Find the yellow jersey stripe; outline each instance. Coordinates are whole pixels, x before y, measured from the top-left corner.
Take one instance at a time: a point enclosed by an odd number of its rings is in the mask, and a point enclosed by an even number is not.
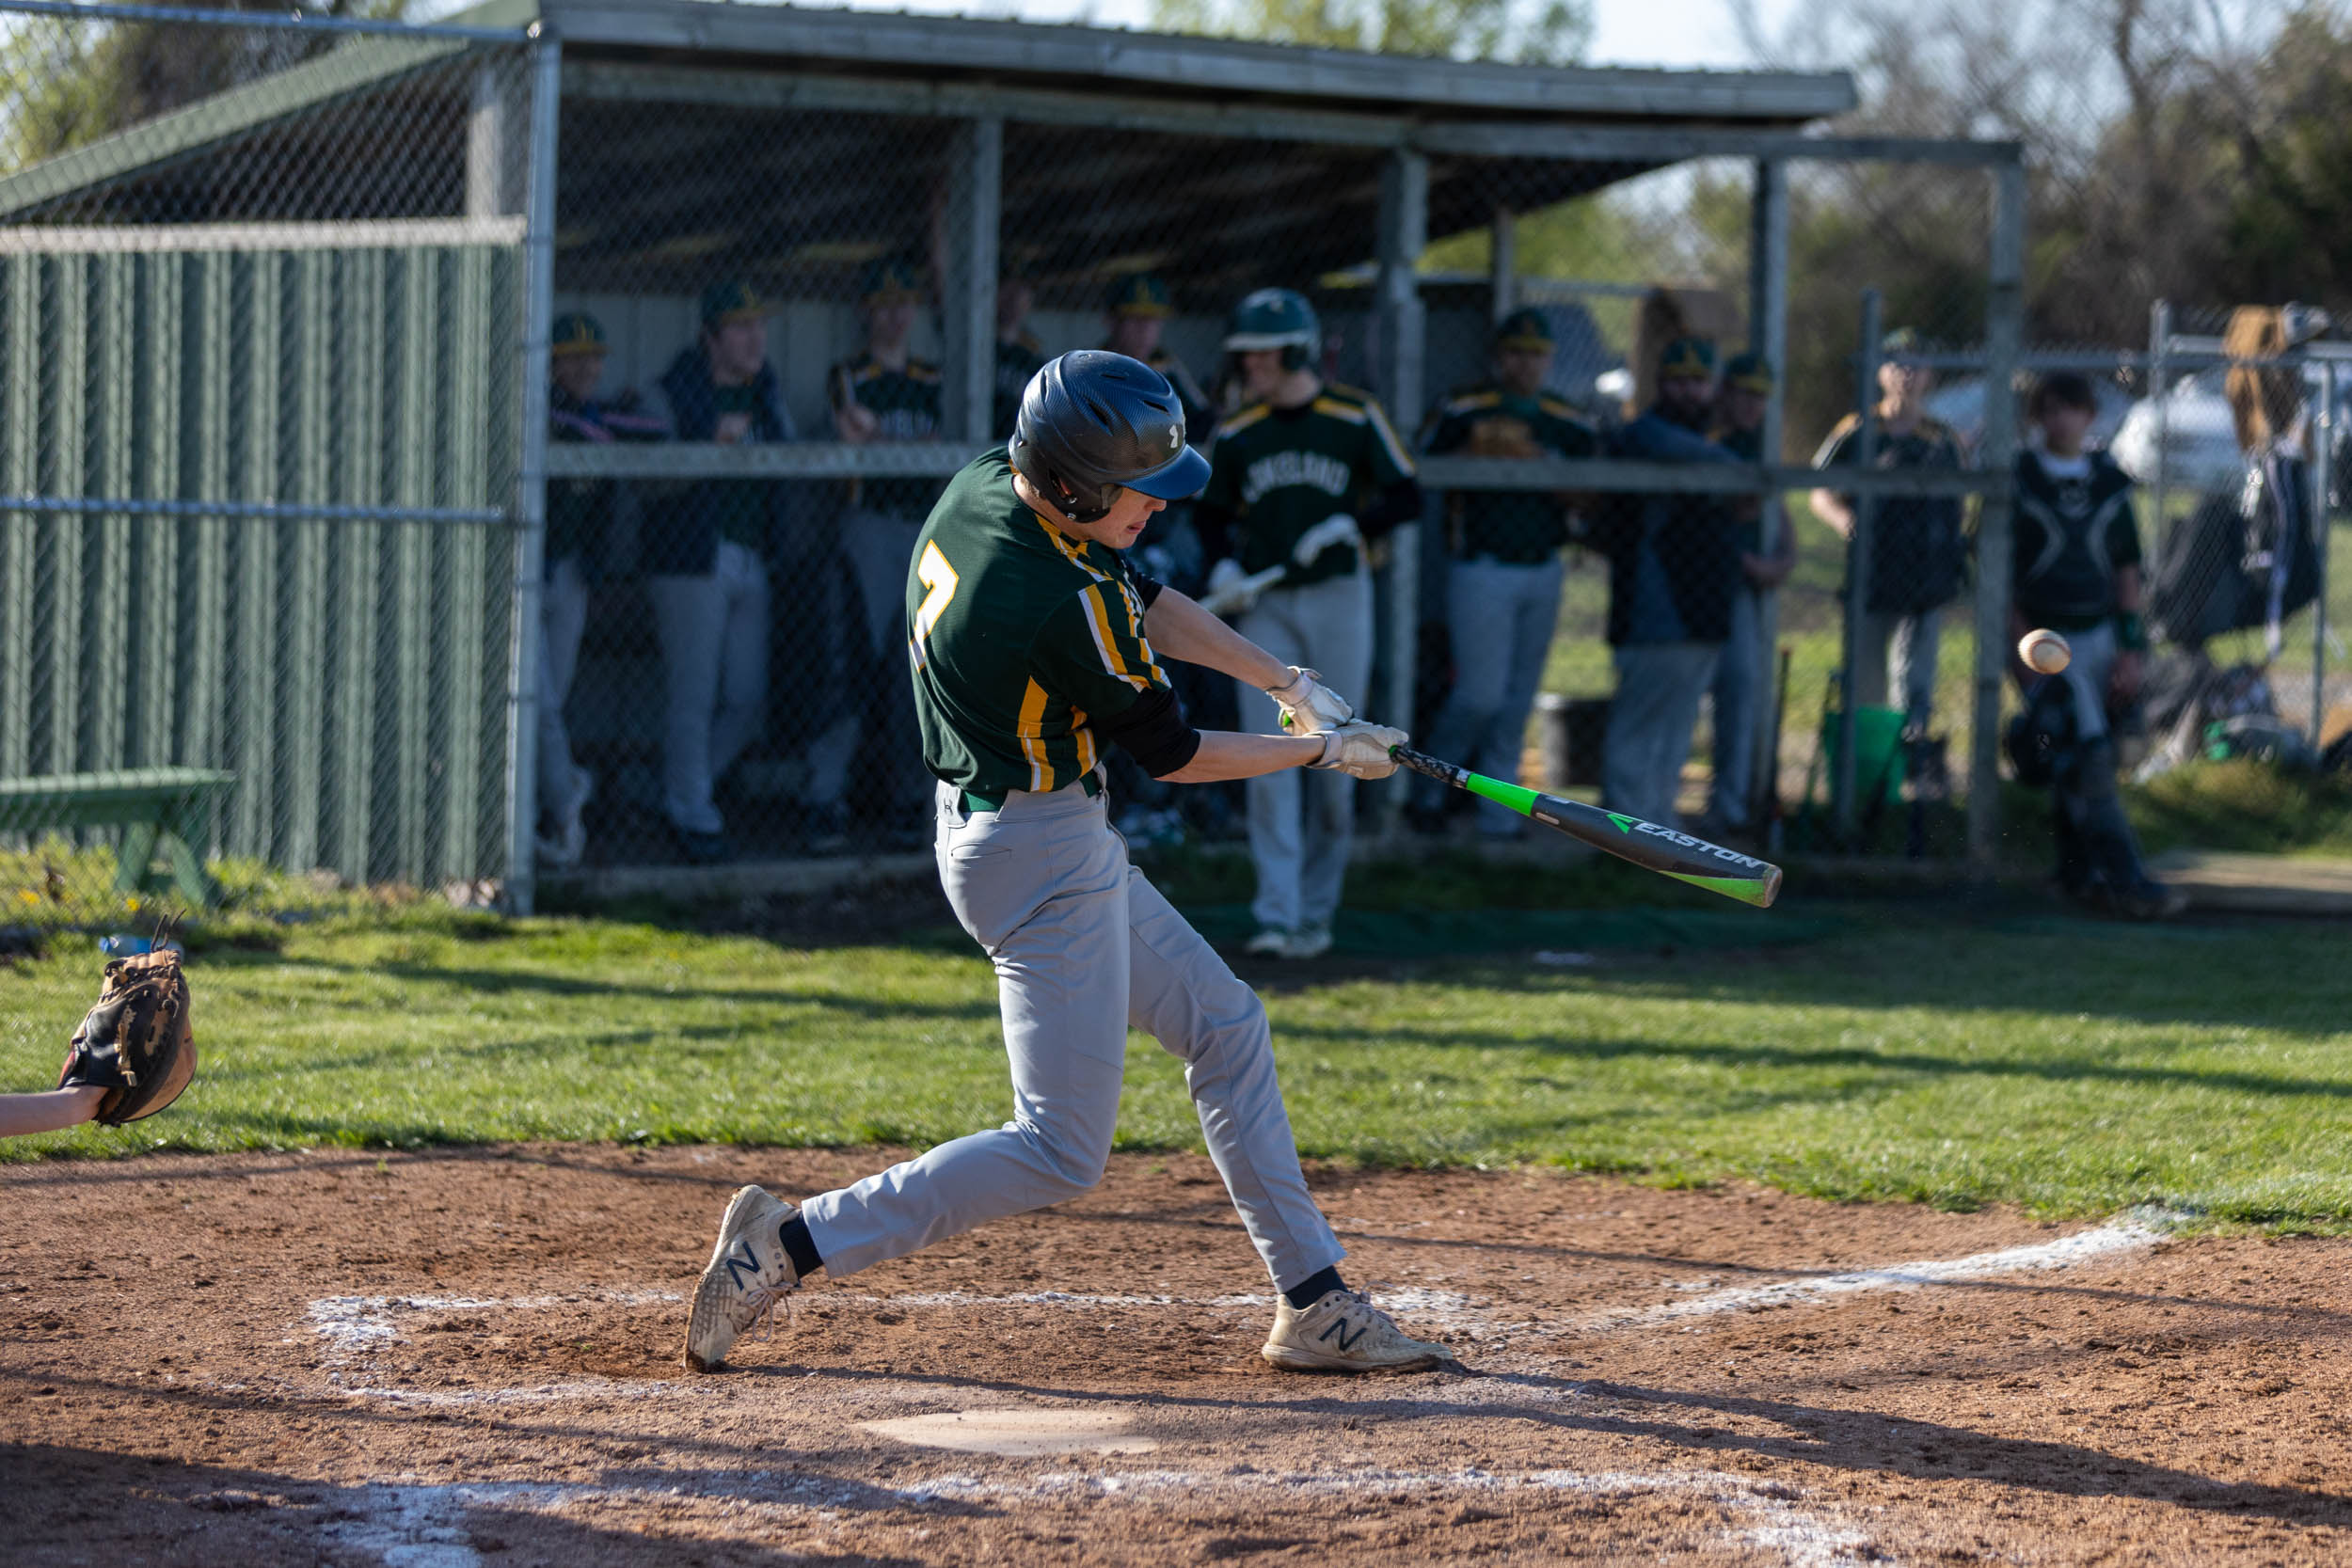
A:
[[[1088,611],[1089,626],[1106,670],[1143,690],[1152,683],[1146,677],[1136,674],[1131,668],[1120,649],[1115,628],[1102,585],[1098,584],[1080,591],[1080,596]]]
[[[1362,424],[1367,420],[1369,410],[1365,407],[1325,395],[1314,398],[1311,406],[1313,411],[1353,424]]]
[[[1087,557],[1084,545],[1073,541],[1041,516],[1032,515],[1056,549],[1069,562],[1090,574],[1097,582],[1109,580],[1108,576],[1093,564]]]
[[[1269,404],[1257,404],[1239,410],[1217,428],[1216,436],[1221,437],[1232,435],[1246,429],[1267,417],[1270,411]]]
[[[1042,736],[1043,718],[1049,694],[1031,677],[1025,689],[1016,733],[1030,771],[1030,788],[1032,793],[1048,793],[1055,787],[1055,775]]]
[[[1133,637],[1153,684],[1168,684],[1165,672],[1158,664],[1143,625],[1144,608],[1130,587],[1120,582],[1120,589]]]
[[[1079,773],[1083,775],[1093,770],[1099,760],[1098,749],[1090,728],[1087,726],[1087,716],[1083,711],[1073,709],[1073,736],[1077,751]]]
[[[1406,477],[1412,477],[1416,472],[1414,465],[1379,405],[1375,403],[1365,404],[1365,412],[1396,467]]]

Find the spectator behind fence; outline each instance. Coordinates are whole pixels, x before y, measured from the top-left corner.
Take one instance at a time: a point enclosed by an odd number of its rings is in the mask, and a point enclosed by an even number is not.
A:
[[[1591,541],[1611,562],[1608,633],[1618,678],[1604,736],[1603,802],[1610,809],[1669,827],[1676,826],[1680,774],[1690,751],[1698,709],[1728,634],[1740,555],[1729,507],[1715,496],[1648,493],[1617,497],[1600,509]],[[1711,411],[1716,351],[1710,341],[1687,337],[1669,341],[1660,355],[1657,404],[1616,432],[1616,456],[1652,462],[1733,464],[1740,460],[1706,436]]]
[[[1213,436],[1217,415],[1214,404],[1188,368],[1163,342],[1165,325],[1172,313],[1172,300],[1167,285],[1152,274],[1136,273],[1115,279],[1107,292],[1104,308],[1105,334],[1102,347],[1143,361],[1169,380],[1185,410],[1187,442],[1205,447]]]
[[[1759,496],[1737,497],[1729,505],[1740,553],[1740,574],[1733,590],[1728,635],[1710,687],[1713,779],[1707,826],[1713,833],[1737,834],[1751,829],[1760,701],[1770,678],[1771,650],[1763,640],[1763,597],[1786,579],[1796,562],[1793,532],[1782,518],[1774,518],[1772,548],[1765,549],[1766,499]],[[1775,378],[1772,365],[1756,353],[1743,353],[1728,360],[1717,402],[1714,441],[1744,463],[1765,463],[1762,426]]]
[[[993,438],[1002,443],[1013,434],[1020,404],[1028,382],[1047,360],[1041,344],[1026,325],[1034,305],[1034,284],[1025,276],[1015,273],[1005,276],[999,282],[995,306],[996,335],[993,406]]]
[[[586,621],[589,587],[608,563],[616,514],[628,498],[622,484],[607,480],[557,480],[548,484],[542,614],[543,635],[537,727],[538,822],[535,847],[540,861],[555,868],[577,865],[585,851],[583,810],[592,794],[593,779],[573,755],[564,712]],[[625,390],[606,402],[596,397],[607,364],[608,340],[602,325],[592,315],[569,312],[553,322],[550,347],[550,436],[554,441],[595,444],[664,440],[669,433],[661,420],[640,410],[634,391]]]
[[[2011,668],[2026,696],[2026,709],[2012,726],[2010,747],[2022,782],[2036,783],[2045,771],[2052,790],[2058,885],[2067,896],[2136,918],[2163,918],[2185,907],[2185,895],[2149,879],[2117,792],[2117,759],[2110,717],[2137,700],[2147,642],[2142,617],[2141,547],[2131,499],[2133,482],[2106,452],[2084,449],[2097,408],[2092,388],[2079,373],[2046,375],[2034,388],[2028,409],[2040,441],[2017,456],[2010,646],[2030,627],[2046,627],[2063,634],[2072,645],[2072,661],[2058,675],[2037,675],[2012,659]]]
[[[1447,610],[1454,686],[1430,732],[1427,749],[1435,754],[1504,779],[1518,778],[1525,728],[1556,628],[1565,568],[1561,549],[1569,536],[1569,497],[1558,491],[1456,491],[1447,497]],[[1493,342],[1491,379],[1454,395],[1442,404],[1423,443],[1426,453],[1511,458],[1592,457],[1599,451],[1596,432],[1566,402],[1543,389],[1551,370],[1555,342],[1544,314],[1531,309],[1515,311],[1500,325]],[[1449,790],[1436,781],[1417,777],[1407,819],[1421,832],[1443,832]],[[1477,807],[1480,834],[1497,838],[1518,837],[1526,818],[1489,801]]]
[[[1218,430],[1209,481],[1196,508],[1214,591],[1279,566],[1288,574],[1241,613],[1240,632],[1288,664],[1320,672],[1324,684],[1355,704],[1365,704],[1373,662],[1373,597],[1365,545],[1422,511],[1413,466],[1377,402],[1364,392],[1325,384],[1317,371],[1321,327],[1306,297],[1284,289],[1263,289],[1236,306],[1225,341],[1246,402]],[[1327,951],[1352,842],[1354,781],[1342,773],[1318,773],[1304,782],[1296,770],[1248,781],[1248,835],[1257,879],[1249,953],[1309,958]],[[1279,707],[1265,690],[1237,687],[1246,729],[1280,735]],[[1170,450],[1182,445],[1181,432],[1170,432]]]
[[[685,859],[701,864],[731,854],[713,785],[761,731],[767,701],[771,591],[769,557],[787,527],[787,487],[778,482],[749,479],[705,479],[686,486],[669,501],[663,525],[650,530],[642,548],[667,679],[663,782],[666,815]],[[795,435],[766,350],[770,305],[742,281],[727,281],[704,291],[699,342],[680,352],[659,384],[676,439],[729,445],[790,441]]]
[[[1960,498],[1882,495],[1871,503],[1869,578],[1849,690],[1855,705],[1885,706],[1891,691],[1899,695],[1907,736],[1924,737],[1931,721],[1939,648],[1941,609],[1959,595],[1966,561]],[[1924,399],[1933,386],[1933,372],[1919,360],[1920,341],[1914,330],[1899,327],[1882,341],[1874,467],[1953,471],[1965,466],[1966,454],[1957,434],[1924,412]],[[1809,494],[1814,514],[1851,543],[1859,511],[1856,496],[1818,487]],[[1849,414],[1834,428],[1814,459],[1817,468],[1854,465],[1859,459],[1860,418]],[[1854,592],[1850,566],[1845,593]]]
[[[930,787],[904,662],[903,594],[917,535],[945,483],[940,478],[853,479],[846,487],[837,537],[854,573],[857,634],[851,639],[852,708],[866,715],[861,747],[866,786],[859,794],[877,809],[883,834],[895,847],[914,847],[924,838]],[[864,353],[834,366],[829,373],[832,417],[838,438],[856,445],[937,441],[942,428],[942,375],[937,366],[911,355],[909,339],[924,300],[919,270],[910,261],[886,258],[869,268],[860,302],[867,340]]]

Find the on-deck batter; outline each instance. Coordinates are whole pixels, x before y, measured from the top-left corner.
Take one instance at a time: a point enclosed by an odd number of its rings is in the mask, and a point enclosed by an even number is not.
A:
[[[1385,778],[1404,732],[1363,722],[1311,672],[1281,663],[1184,596],[1138,575],[1119,557],[1156,510],[1200,488],[1209,467],[1184,441],[1183,404],[1164,376],[1124,355],[1087,349],[1050,361],[1027,386],[1009,447],[978,457],[953,480],[919,536],[907,596],[909,648],[928,767],[939,780],[935,859],[958,920],[993,958],[1014,1095],[1014,1120],[960,1139],[796,1209],[754,1185],[733,1196],[694,1299],[685,1350],[690,1366],[716,1370],[738,1337],[819,1266],[837,1278],[994,1219],[1077,1196],[1100,1181],[1112,1143],[1129,1025],[1150,1033],[1183,1061],[1210,1153],[1280,1295],[1264,1358],[1287,1370],[1417,1370],[1454,1359],[1444,1346],[1411,1338],[1338,1275],[1342,1248],[1305,1186],[1277,1080],[1266,1015],[1257,997],[1127,860],[1124,842],[1110,829],[1097,765],[1104,742],[1123,746],[1152,776],[1181,784],[1248,778],[1306,766]],[[1159,661],[1163,655],[1204,665],[1264,690],[1292,716],[1293,735],[1200,733],[1186,724]]]

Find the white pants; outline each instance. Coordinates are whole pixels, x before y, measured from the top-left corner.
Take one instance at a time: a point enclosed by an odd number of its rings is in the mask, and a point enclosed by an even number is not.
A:
[[[567,554],[551,564],[542,594],[542,647],[537,721],[538,812],[563,821],[576,813],[586,797],[590,776],[574,762],[564,709],[575,676],[587,610],[588,589],[579,556]]]
[[[810,1200],[802,1212],[830,1276],[840,1277],[994,1219],[1077,1197],[1100,1182],[1114,1140],[1130,1027],[1147,1032],[1182,1061],[1207,1148],[1249,1236],[1278,1289],[1295,1288],[1344,1256],[1303,1180],[1276,1071],[1266,1014],[1257,997],[1126,859],[1124,841],[1108,827],[1104,801],[1072,786],[1048,795],[1011,792],[999,812],[969,813],[959,789],[938,787],[935,856],[957,919],[993,959],[1014,1099],[1011,1122],[942,1144],[891,1169]]]
[[[1701,698],[1711,681],[1721,643],[1674,642],[1622,645],[1613,652],[1619,681],[1610,707],[1604,748],[1604,806],[1668,828],[1678,827],[1677,800],[1682,768],[1689,756]]]
[[[665,810],[678,830],[715,834],[724,826],[712,800],[713,783],[760,732],[768,692],[771,589],[765,562],[749,548],[723,540],[708,576],[653,576],[646,580],[668,678],[664,738]]]
[[[1248,839],[1258,881],[1251,913],[1262,927],[1294,929],[1306,925],[1327,925],[1338,910],[1352,841],[1355,780],[1343,771],[1289,769],[1247,781]],[[1299,588],[1270,590],[1241,620],[1238,630],[1280,661],[1319,672],[1325,684],[1364,712],[1372,666],[1373,598],[1370,576],[1359,571]],[[1241,728],[1251,733],[1280,735],[1279,707],[1263,689],[1238,682]]]

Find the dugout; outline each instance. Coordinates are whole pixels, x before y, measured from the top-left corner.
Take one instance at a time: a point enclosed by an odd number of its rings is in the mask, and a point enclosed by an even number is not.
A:
[[[178,26],[228,40],[205,63],[222,87],[0,176],[0,385],[13,435],[0,460],[0,586],[29,612],[76,600],[74,632],[0,644],[0,776],[162,762],[235,767],[239,791],[215,847],[361,879],[503,879],[510,900],[529,906],[545,484],[612,480],[646,494],[717,476],[829,487],[950,473],[990,435],[998,278],[1018,274],[1035,292],[1029,328],[1046,353],[1098,341],[1107,284],[1147,271],[1169,286],[1166,345],[1209,376],[1223,313],[1242,292],[1271,282],[1307,289],[1326,310],[1339,375],[1375,388],[1406,423],[1478,356],[1486,323],[1513,301],[1512,220],[1691,158],[1740,158],[1756,170],[1750,321],[1771,353],[1785,291],[1788,160],[1942,155],[1956,144],[1833,143],[1806,129],[1855,104],[1847,75],[1508,67],[1012,23],[678,0],[499,0],[424,28],[13,0],[23,26],[126,37]],[[610,336],[609,385],[647,386],[695,332],[701,290],[740,278],[775,305],[769,346],[800,440],[765,446],[548,444],[542,368],[555,315],[593,310]],[[896,256],[927,278],[913,347],[940,367],[939,440],[856,446],[831,439],[825,371],[858,349],[860,278]],[[568,716],[611,795],[646,806],[658,769],[661,665],[621,561],[596,597]],[[799,759],[838,714],[776,711],[749,758],[752,793],[792,790]],[[1415,269],[1435,241],[1490,232],[1491,277],[1420,282]],[[155,566],[179,587],[167,627],[145,624],[123,574]],[[1385,594],[1399,642],[1409,642],[1410,581]],[[127,678],[168,649],[178,686]],[[793,620],[792,583],[778,582],[778,626]],[[1446,483],[1497,483],[1459,462]]]

